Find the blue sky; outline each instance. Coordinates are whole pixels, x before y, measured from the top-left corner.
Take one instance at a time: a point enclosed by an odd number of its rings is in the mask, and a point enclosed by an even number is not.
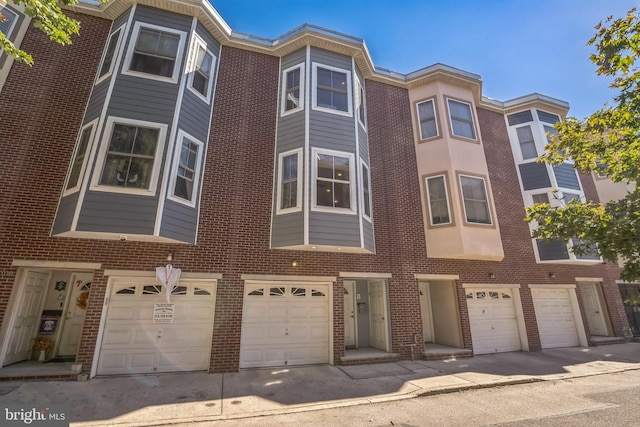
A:
[[[317,25],[364,39],[375,65],[403,73],[411,72],[436,63],[441,63],[481,75],[483,82],[483,95],[503,101],[536,92],[570,102],[570,115],[583,118],[599,108],[615,94],[608,89],[609,81],[595,74],[595,66],[587,59],[594,49],[585,45],[595,32],[594,26],[609,15],[622,16],[629,9],[640,4],[638,0],[485,0],[349,0],[209,0],[233,30],[272,39],[304,23]]]

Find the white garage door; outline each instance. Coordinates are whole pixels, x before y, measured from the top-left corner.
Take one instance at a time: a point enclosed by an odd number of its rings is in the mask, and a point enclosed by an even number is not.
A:
[[[468,308],[474,354],[480,354],[515,351],[521,350],[521,345],[512,290],[505,288],[474,289],[466,289],[466,299]]]
[[[550,289],[532,288],[532,295],[537,322],[542,348],[549,348],[578,346],[579,342],[575,322],[573,311],[570,301],[569,290],[564,288],[560,289]]]
[[[240,368],[312,364],[329,363],[329,345],[330,309],[329,284],[305,283],[288,284],[278,283],[256,283],[252,282],[245,285],[244,303],[241,342]]]
[[[215,282],[182,282],[172,291],[173,317],[172,323],[161,323],[158,317],[154,320],[154,310],[157,304],[167,303],[163,285],[154,284],[155,280],[150,279],[145,282],[136,281],[116,282],[109,299],[105,324],[97,370],[98,375],[208,370],[211,350],[215,303]]]

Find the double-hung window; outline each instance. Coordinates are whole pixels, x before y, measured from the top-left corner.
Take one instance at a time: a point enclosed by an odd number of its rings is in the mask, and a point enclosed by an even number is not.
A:
[[[356,77],[355,82],[356,80],[356,109],[359,121],[362,126],[366,128],[366,115],[365,94],[365,90],[360,80]]]
[[[447,99],[447,102],[452,132],[454,136],[476,140],[476,134],[473,116],[471,106],[469,103],[458,101],[451,99]]]
[[[313,94],[313,108],[316,109],[350,116],[352,115],[351,100],[351,72],[346,70],[313,63],[313,70],[314,89]]]
[[[430,99],[422,102],[417,103],[417,109],[420,131],[420,139],[424,140],[438,136],[438,129],[435,109],[434,100]]]
[[[101,153],[98,162],[100,166],[93,179],[92,188],[96,190],[133,193],[150,195],[155,193],[165,139],[167,125],[121,118],[108,117],[105,134],[102,142]]]
[[[150,24],[137,22],[134,28],[134,37],[127,53],[126,74],[144,75],[149,78],[168,81],[177,82],[186,33]]]
[[[354,156],[350,154],[326,150],[313,150],[314,187],[315,193],[314,207],[317,210],[328,210],[334,212],[351,213],[355,213],[353,185],[354,171]]]
[[[302,181],[301,177],[302,167],[302,148],[279,154],[278,161],[278,175],[277,214],[281,214],[293,212],[301,210],[302,202]]]
[[[179,131],[177,139],[178,143],[174,155],[174,171],[172,175],[172,181],[170,199],[190,206],[194,206],[198,192],[198,186],[200,178],[200,173],[204,144],[182,131]]]
[[[11,9],[1,4],[0,5],[0,13],[4,19],[0,21],[0,31],[4,34],[7,39],[13,38],[12,33],[18,20],[18,14]],[[5,51],[0,48],[0,55]]]
[[[518,139],[520,147],[523,160],[536,159],[538,155],[533,134],[530,124],[516,129]]]
[[[466,222],[472,224],[492,224],[489,202],[487,194],[486,185],[484,178],[465,175],[459,175],[460,184],[462,195]]]
[[[431,226],[436,225],[451,224],[451,218],[449,204],[449,200],[446,183],[446,179],[445,175],[426,177],[426,185]]]
[[[82,128],[74,155],[69,176],[65,190],[65,195],[78,191],[82,183],[82,179],[85,173],[89,155],[95,131],[95,121]]]
[[[192,91],[206,102],[210,103],[213,78],[213,74],[215,67],[216,57],[207,47],[204,41],[199,36],[194,36],[194,40],[191,55],[191,69],[188,86]]]
[[[371,220],[371,197],[370,178],[370,174],[368,166],[363,162],[361,164],[361,170],[362,176],[361,180],[362,184],[362,204],[363,214],[366,219]]]
[[[102,59],[96,83],[98,83],[104,80],[111,75],[114,67],[121,38],[123,32],[123,26],[114,32],[110,37]]]
[[[283,75],[281,99],[281,114],[284,115],[302,110],[304,107],[304,78],[305,80],[304,72],[305,68],[303,63],[289,68],[283,71]]]

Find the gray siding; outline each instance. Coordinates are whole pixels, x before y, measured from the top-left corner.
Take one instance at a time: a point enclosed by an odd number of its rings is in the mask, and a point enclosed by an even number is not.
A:
[[[368,134],[366,130],[362,126],[358,125],[358,140],[359,146],[360,156],[365,162],[367,165],[369,162],[369,153]]]
[[[157,204],[157,199],[149,197],[103,192],[88,191],[85,197],[77,227],[77,231],[89,231],[153,235]]]
[[[363,226],[364,248],[373,253],[375,253],[375,245],[374,232],[372,223],[365,219],[363,219]]]
[[[309,232],[309,244],[351,247],[360,247],[360,241],[358,215],[334,214],[330,213],[310,211]]]
[[[204,101],[190,90],[184,89],[178,124],[178,129],[186,132],[195,138],[204,143],[202,162],[204,164],[209,134],[209,127],[212,115],[213,95],[209,104]],[[191,243],[195,243],[198,220],[198,213],[199,197],[197,197],[195,207],[191,207],[169,200],[165,200],[163,214],[161,219],[160,236]],[[196,31],[205,42],[209,50],[219,59],[220,53],[220,44],[198,23]],[[215,88],[217,63],[212,78],[212,84]],[[202,174],[198,178],[202,183]],[[170,188],[167,190],[171,193],[174,189]],[[173,156],[174,152],[168,155]],[[181,141],[176,141],[177,145]],[[173,161],[167,163],[173,164]]]
[[[160,229],[160,236],[169,238],[189,243],[195,243],[197,224],[197,210],[188,206],[166,199],[163,212],[162,223]]]
[[[334,67],[341,68],[347,70],[352,70],[352,59],[351,57],[332,52],[317,48],[313,47],[311,49],[311,61]]]
[[[52,230],[52,234],[57,234],[71,230],[71,226],[77,203],[78,202],[79,192],[76,192],[66,197],[62,198],[59,204]]]
[[[304,147],[305,129],[304,113],[301,112],[288,115],[279,119],[277,134],[276,154]]]
[[[533,163],[528,163],[520,164],[519,167],[524,191],[551,187],[551,183],[547,171],[546,165],[544,164],[532,162]]]
[[[564,164],[558,166],[554,166],[553,168],[558,187],[579,190],[581,189],[579,181],[575,170],[571,164],[564,163]]]
[[[554,260],[569,259],[569,254],[566,245],[562,241],[558,240],[550,242],[540,241],[542,240],[536,240],[541,261],[547,261]]]
[[[84,119],[83,125],[90,122],[96,118],[100,117],[104,104],[106,100],[106,95],[108,91],[109,83],[108,83],[110,79],[106,79],[96,86],[93,89],[90,100],[88,102],[87,108]]]
[[[312,147],[323,148],[351,153],[355,153],[356,144],[353,118],[319,111],[311,111],[310,116],[309,130],[310,146]]]
[[[281,215],[274,215],[272,226],[271,246],[275,248],[299,245],[304,244],[304,222],[303,211]]]

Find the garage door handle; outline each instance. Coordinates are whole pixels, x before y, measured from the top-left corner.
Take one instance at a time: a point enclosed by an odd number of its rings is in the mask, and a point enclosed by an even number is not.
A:
[[[595,311],[595,314],[599,314],[599,311]]]
[[[287,328],[285,331],[285,335],[289,335],[289,332]]]

